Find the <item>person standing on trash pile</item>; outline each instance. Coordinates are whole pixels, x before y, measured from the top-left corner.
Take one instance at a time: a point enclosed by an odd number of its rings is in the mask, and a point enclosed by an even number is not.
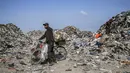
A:
[[[95,35],[96,40],[97,39],[103,35],[99,32],[96,34]]]
[[[95,37],[97,40],[96,39],[96,44],[94,45],[97,45],[99,49],[103,44],[102,39],[101,40],[102,35],[101,32],[98,32],[95,36]]]
[[[90,43],[92,45],[90,46],[97,45],[98,45],[99,48],[100,44],[99,43],[100,37],[103,35],[99,32],[94,34],[93,35],[95,39]]]
[[[54,46],[54,41],[53,30],[50,26],[49,28],[49,24],[47,23],[43,24],[43,25],[46,30],[44,34],[41,38],[38,39],[41,40],[45,38],[46,38],[46,42],[44,42],[48,44],[48,59],[46,61],[50,63],[50,64],[56,62],[56,59],[54,55],[55,55],[54,52],[53,48]]]

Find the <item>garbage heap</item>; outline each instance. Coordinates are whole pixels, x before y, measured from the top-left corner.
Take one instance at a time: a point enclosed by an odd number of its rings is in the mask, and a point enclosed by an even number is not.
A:
[[[73,62],[73,67],[75,68],[79,68],[83,69],[84,72],[82,73],[111,73],[122,72],[129,71],[129,64],[127,67],[125,64],[125,69],[122,65],[122,64],[129,63],[128,58],[129,60],[129,41],[128,37],[129,37],[127,33],[125,33],[126,37],[126,39],[123,39],[121,36],[120,32],[115,33],[114,30],[118,30],[119,29],[115,28],[114,27],[113,32],[109,33],[111,34],[106,34],[105,24],[101,26],[101,28],[97,31],[100,31],[103,35],[103,37],[102,37],[104,40],[102,48],[98,48],[93,41],[94,39],[93,33],[89,31],[81,31],[77,28],[73,26],[68,26],[62,29],[56,30],[54,30],[54,34],[55,38],[56,41],[63,40],[67,41],[65,42],[67,43],[63,45],[66,49],[68,53],[67,58],[69,64],[69,61]],[[118,14],[114,20],[120,19],[117,16],[121,14]],[[39,34],[38,38],[39,37],[42,36],[44,33],[43,34]],[[33,31],[35,37],[37,36]],[[32,35],[29,37],[33,37]],[[119,27],[120,25],[116,26]],[[127,11],[126,14],[128,13]],[[121,30],[120,28],[119,30]]]
[[[90,31],[81,31],[77,28],[74,26],[68,26],[64,28],[56,31],[54,31],[55,39],[56,40],[60,39],[59,40],[65,39],[67,41],[68,40],[72,40],[78,38],[90,37],[94,34]]]
[[[110,48],[108,49],[110,50],[114,53],[122,54],[126,55],[130,55],[130,41],[129,43],[130,39],[130,11],[125,11],[127,12],[123,12],[113,17],[103,25],[101,27],[98,31],[102,32],[104,36],[105,39],[106,37],[105,45],[106,43],[106,47]],[[107,30],[111,31],[110,32],[106,34]],[[109,26],[109,29],[105,28]]]
[[[29,31],[27,34],[27,36],[34,40],[35,39],[39,39],[44,33],[44,31],[39,30],[35,30],[33,31]]]
[[[66,49],[68,53],[67,57],[68,63],[73,63],[71,67],[83,69],[83,73],[117,73],[130,72],[129,67],[130,69],[130,41],[129,36],[130,38],[130,11],[125,11],[127,12],[123,12],[115,16],[103,25],[102,25],[98,31],[99,32],[100,32],[103,34],[102,39],[104,40],[101,48],[98,48],[93,41],[94,39],[93,33],[89,31],[81,31],[77,28],[73,26],[68,26],[62,29],[54,30],[55,41],[65,40],[66,42],[67,43],[62,45],[66,48]],[[31,48],[36,46],[39,38],[44,34],[44,31],[39,31],[41,30],[35,31],[31,31],[26,34],[26,35],[22,33],[22,32],[19,28],[12,24],[5,24],[7,25],[1,24],[0,27],[0,70],[5,70],[2,68],[6,68],[10,69],[15,67],[18,72],[16,73],[22,73],[20,72],[27,73],[31,73],[31,71],[33,70],[35,73],[42,73],[40,72],[35,72],[34,70],[39,70],[46,71],[46,69],[43,70],[44,67],[46,67],[46,65],[31,65],[30,62],[30,50]],[[11,73],[9,72],[5,72],[6,70],[4,71],[0,71],[2,73]],[[105,30],[109,30],[109,32],[107,31]],[[32,69],[32,70],[30,70],[29,72],[29,69]],[[109,26],[109,29],[105,29],[108,28]]]
[[[27,70],[27,65],[31,64],[30,63],[30,46],[32,43],[30,42],[32,42],[30,38],[25,35],[24,34],[17,26],[11,23],[7,24],[0,24],[0,72],[3,73],[5,72],[6,73],[5,71],[7,71],[5,68],[11,69],[14,68],[18,70],[25,70],[25,67]]]
[[[127,12],[120,12],[122,13],[115,15],[117,16],[114,16],[103,25],[102,25],[98,31],[100,31],[104,34],[106,34],[106,27],[109,26],[110,32],[110,33],[117,34],[121,32],[122,31],[127,32],[129,29],[130,31],[129,27],[130,29],[130,11],[125,11]]]
[[[129,68],[130,66],[130,11],[125,11],[127,12],[123,12],[113,17],[103,25],[100,28],[97,32],[101,32],[103,35],[101,39],[103,39],[103,44],[101,48],[99,48],[95,45],[90,45],[95,43],[93,43],[93,41],[94,37],[91,35],[87,33],[87,37],[85,34],[86,37],[79,37],[79,35],[75,36],[76,35],[71,33],[70,35],[75,37],[76,38],[70,37],[71,40],[66,43],[69,43],[65,45],[67,45],[66,48],[68,51],[68,61],[73,61],[74,63],[74,68],[81,67],[79,68],[83,68],[84,73],[117,73],[130,72]],[[109,25],[110,31],[108,34],[106,27],[108,27]],[[79,33],[82,34],[82,32]]]
[[[38,39],[43,35],[44,35],[44,31],[39,30],[36,30],[32,31],[27,32],[27,34],[26,34],[32,41],[32,45],[31,46],[32,48],[36,47],[39,41]]]

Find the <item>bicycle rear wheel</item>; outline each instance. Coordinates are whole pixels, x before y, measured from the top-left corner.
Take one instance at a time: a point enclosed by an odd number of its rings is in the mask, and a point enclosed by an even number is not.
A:
[[[56,59],[56,60],[61,61],[61,60],[65,60],[67,56],[67,52],[65,48],[62,46],[56,46],[54,47],[54,51]]]

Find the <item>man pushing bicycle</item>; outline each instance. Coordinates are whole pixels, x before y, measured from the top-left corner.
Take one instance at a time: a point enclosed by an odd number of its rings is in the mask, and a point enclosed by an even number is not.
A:
[[[48,58],[49,59],[45,60],[51,64],[52,63],[56,63],[56,60],[53,48],[54,48],[54,41],[53,30],[50,26],[49,28],[49,24],[47,23],[43,24],[43,25],[46,30],[44,34],[41,38],[38,39],[41,40],[45,38],[46,38],[46,42],[48,45]]]

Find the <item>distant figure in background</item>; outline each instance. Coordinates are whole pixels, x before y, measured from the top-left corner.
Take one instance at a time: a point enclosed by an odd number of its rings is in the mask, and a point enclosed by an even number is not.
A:
[[[97,45],[99,49],[103,44],[101,41],[102,34],[100,33],[102,32],[99,32],[93,35],[95,39],[90,43],[91,46],[96,45]]]
[[[101,32],[97,32],[99,33],[95,34],[95,38],[97,39],[102,36]]]
[[[102,35],[101,32],[98,32],[95,36],[96,40],[96,44],[94,44],[98,46],[99,49],[103,44],[101,41],[102,39],[101,40]]]
[[[49,28],[49,24],[47,23],[43,24],[43,25],[46,30],[45,34],[40,38],[38,39],[41,40],[45,38],[46,38],[46,42],[48,45],[48,60],[47,60],[49,63],[56,62],[56,60],[54,54],[53,48],[54,46],[54,41],[53,30],[50,26]]]

